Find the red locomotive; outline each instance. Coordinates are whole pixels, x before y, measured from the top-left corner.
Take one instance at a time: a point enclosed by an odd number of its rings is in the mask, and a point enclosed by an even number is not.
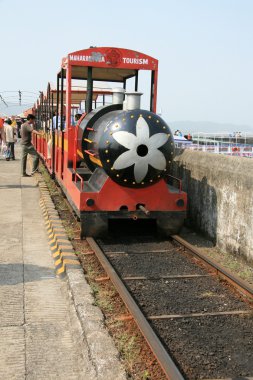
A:
[[[156,112],[158,61],[150,56],[131,50],[106,47],[92,47],[88,49],[68,54],[62,61],[61,69],[57,76],[57,89],[53,91],[49,84],[47,94],[42,94],[35,107],[35,114],[44,131],[33,133],[33,143],[51,174],[59,183],[81,222],[81,236],[99,237],[108,234],[108,221],[118,219],[143,219],[156,221],[157,230],[166,236],[177,233],[182,225],[186,214],[187,196],[181,189],[181,181],[170,176],[169,174],[174,152],[173,136],[168,125]],[[151,71],[150,92],[150,110],[143,110],[140,105],[142,94],[138,92],[138,83],[139,73],[143,70]],[[121,87],[113,89],[104,88],[96,89],[94,83],[99,81],[120,83]],[[84,104],[85,108],[76,125],[72,118]],[[129,78],[134,85],[134,91],[126,91]],[[108,105],[106,101],[110,95],[113,103]],[[84,83],[85,87],[81,87],[79,83]]]

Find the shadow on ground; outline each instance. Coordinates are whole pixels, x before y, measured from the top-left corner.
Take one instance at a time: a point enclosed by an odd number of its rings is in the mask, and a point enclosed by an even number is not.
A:
[[[20,263],[15,263],[13,264],[0,264],[0,286],[7,285],[16,285],[20,283],[24,283],[38,281],[43,281],[48,279],[55,278],[54,269],[39,266],[30,264],[26,264],[24,265]]]
[[[36,185],[22,185],[24,184],[20,185],[21,184],[11,185],[13,184],[7,185],[7,184],[5,185],[0,185],[0,189],[10,189],[25,188],[35,188],[38,186]]]

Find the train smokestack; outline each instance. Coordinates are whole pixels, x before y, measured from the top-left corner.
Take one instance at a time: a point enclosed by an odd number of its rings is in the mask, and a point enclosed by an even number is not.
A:
[[[140,92],[126,92],[127,97],[126,102],[126,110],[130,111],[138,109],[140,109],[141,101],[141,96],[144,94]]]
[[[121,88],[115,88],[111,91],[113,92],[112,103],[113,104],[123,104],[125,93],[125,89]]]

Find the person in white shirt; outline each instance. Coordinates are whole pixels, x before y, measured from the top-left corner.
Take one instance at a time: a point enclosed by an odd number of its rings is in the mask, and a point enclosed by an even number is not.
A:
[[[12,121],[9,119],[7,119],[4,124],[5,142],[6,140],[7,147],[8,149],[6,159],[8,162],[10,159],[15,160],[15,156],[14,145],[16,140],[15,131],[16,131],[14,127],[10,124],[12,124]]]
[[[56,129],[60,130],[61,121],[61,117],[59,113],[58,116],[58,128],[56,128],[56,124],[57,114],[55,111],[50,127],[51,132],[52,130],[56,130]]]

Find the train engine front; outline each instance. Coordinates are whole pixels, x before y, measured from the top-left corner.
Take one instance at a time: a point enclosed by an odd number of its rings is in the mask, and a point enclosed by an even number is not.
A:
[[[181,191],[181,184],[175,187],[172,176],[170,184],[169,174],[174,152],[173,136],[169,127],[161,117],[152,112],[141,109],[140,104],[141,93],[136,92],[124,94],[123,88],[114,90],[112,105],[98,108],[87,114],[81,121],[78,128],[78,150],[81,154],[87,167],[83,169],[85,182],[84,189],[87,195],[84,202],[81,206],[81,211],[80,215],[82,228],[82,236],[105,236],[108,232],[108,222],[113,219],[151,219],[156,222],[157,230],[164,235],[176,234],[182,226],[186,213],[187,198],[185,193]],[[123,102],[125,94],[127,99]]]

